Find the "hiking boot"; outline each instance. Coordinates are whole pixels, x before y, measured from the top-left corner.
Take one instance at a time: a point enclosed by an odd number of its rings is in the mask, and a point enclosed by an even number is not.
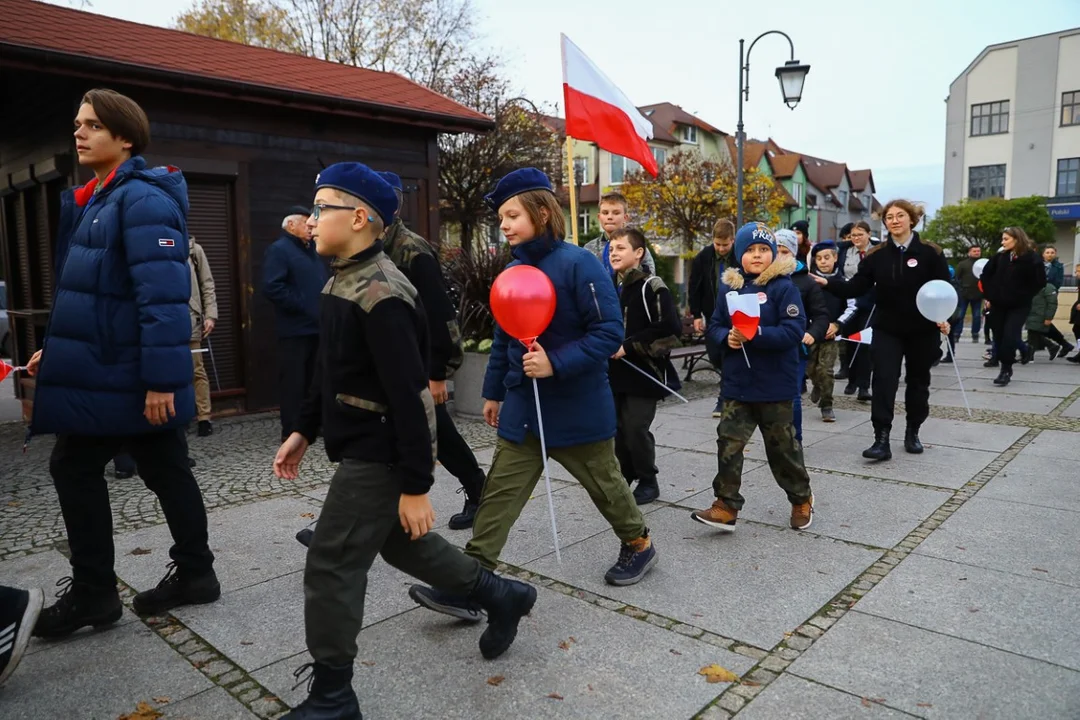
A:
[[[810,497],[805,503],[793,504],[790,517],[790,528],[800,530],[808,528],[812,524],[814,499],[812,493]]]
[[[849,378],[850,374],[850,369],[846,367],[841,367],[834,375],[834,379],[843,380]]]
[[[448,523],[448,528],[452,530],[460,530],[472,528],[474,523],[475,516],[479,507],[479,501],[471,498],[467,492],[462,512],[454,515],[450,519]]]
[[[726,532],[732,532],[735,528],[738,511],[727,506],[723,500],[717,498],[709,509],[701,511],[694,511],[691,516],[693,520]]]
[[[617,586],[625,586],[635,584],[641,580],[658,561],[658,556],[647,531],[641,538],[622,544],[617,561],[607,572],[604,579],[607,584]]]
[[[904,444],[906,452],[913,454],[919,454],[923,453],[924,449],[918,434],[918,428],[910,426],[906,428]]]
[[[28,645],[36,622],[43,605],[44,596],[41,590],[36,588],[27,590],[5,587],[0,587],[0,686],[4,683],[18,665]]]
[[[821,392],[819,388],[815,385],[810,395],[810,399],[811,403],[816,404],[820,403],[821,397]]]
[[[499,657],[508,649],[515,639],[521,619],[530,613],[537,599],[536,589],[531,585],[515,580],[498,576],[486,569],[482,569],[476,586],[467,598],[487,610],[488,624],[479,641],[479,646],[483,657],[490,660]]]
[[[1011,380],[1012,372],[1003,368],[1000,372],[997,378],[994,379],[993,384],[997,386],[1005,386],[1009,384]]]
[[[723,405],[723,399],[719,398],[716,403],[712,412],[712,416],[714,419],[718,419],[722,417]]]
[[[635,503],[640,506],[652,503],[659,498],[660,491],[656,480],[650,481],[639,481],[637,486],[633,492]]]
[[[309,548],[315,531],[310,528],[304,528],[296,533],[295,538],[299,543],[308,548]]]
[[[857,388],[856,383],[852,381],[848,383],[845,387],[844,391],[843,391],[845,395],[849,396],[854,394],[857,392]]]
[[[363,720],[356,694],[352,687],[353,663],[337,666],[316,662],[303,665],[294,672],[294,678],[299,679],[293,690],[306,681],[308,685],[308,697],[296,708],[284,716],[280,720]],[[307,670],[311,672],[307,677],[301,678]]]
[[[879,429],[875,431],[875,440],[872,446],[863,451],[862,456],[867,459],[875,460],[879,461],[891,459],[892,455],[889,438],[890,431],[887,429]]]
[[[836,421],[836,417],[834,411],[831,407],[821,408],[821,414],[823,422],[832,423]]]
[[[872,395],[868,388],[859,388],[858,391],[857,400],[861,402],[872,402]]]
[[[983,365],[983,367],[988,368],[994,368],[999,366],[999,362],[998,359],[992,357],[986,361]]]
[[[220,585],[215,573],[212,569],[200,574],[193,574],[178,567],[174,561],[168,564],[167,573],[155,588],[137,594],[132,601],[133,608],[140,617],[161,615],[177,607],[188,605],[208,604],[219,600],[221,592]]]
[[[96,587],[80,582],[76,582],[70,577],[64,577],[55,584],[62,589],[56,593],[58,601],[52,606],[42,611],[33,631],[33,637],[48,639],[65,637],[86,626],[100,628],[115,623],[122,618],[123,608],[116,587]]]
[[[1029,345],[1027,351],[1021,353],[1020,361],[1022,365],[1029,364],[1034,358],[1036,353],[1036,349],[1031,345]]]
[[[408,592],[409,596],[419,605],[431,610],[472,623],[478,623],[484,618],[484,612],[482,607],[465,596],[450,594],[422,585],[412,585]]]
[[[197,437],[207,437],[213,435],[213,427],[211,421],[207,420],[198,421]]]
[[[1049,360],[1052,361],[1058,357],[1059,355],[1063,353],[1064,349],[1063,347],[1056,345],[1052,345],[1048,348],[1049,356]]]

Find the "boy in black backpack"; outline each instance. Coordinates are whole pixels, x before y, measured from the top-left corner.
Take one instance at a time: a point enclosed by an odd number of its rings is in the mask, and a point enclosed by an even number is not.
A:
[[[641,265],[646,249],[646,239],[638,229],[622,228],[613,232],[610,238],[610,261],[618,280],[624,327],[625,341],[609,362],[609,379],[616,406],[617,422],[615,448],[622,472],[628,483],[639,481],[633,495],[638,506],[650,503],[659,497],[655,459],[655,440],[650,430],[658,402],[669,394],[665,387],[678,390],[680,386],[677,374],[668,357],[670,350],[678,345],[682,328],[678,311],[670,293],[661,278],[651,274]]]
[[[819,404],[823,422],[835,422],[835,414],[833,410],[834,388],[834,378],[833,369],[841,349],[835,339],[842,330],[847,330],[846,325],[856,314],[855,299],[846,300],[824,293],[829,322],[824,342],[814,344],[810,349],[810,355],[806,375],[814,383],[810,401]],[[810,274],[827,278],[842,277],[840,270],[837,266],[838,252],[837,245],[830,239],[812,246]]]

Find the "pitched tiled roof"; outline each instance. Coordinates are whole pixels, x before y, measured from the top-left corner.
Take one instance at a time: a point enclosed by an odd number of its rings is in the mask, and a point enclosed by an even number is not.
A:
[[[872,194],[876,189],[871,170],[866,168],[865,170],[850,171],[849,175],[852,189],[857,192],[863,192],[868,186]]]
[[[409,119],[436,127],[451,129],[488,129],[494,124],[484,115],[397,74],[359,68],[303,56],[203,37],[180,31],[150,26],[30,0],[0,0],[0,58],[22,54],[58,69],[75,66],[85,68],[96,61],[118,70],[132,83],[163,75],[185,80],[185,87],[196,87],[201,83],[227,85],[250,96],[288,96],[317,105],[345,106],[358,111],[399,119]]]
[[[665,102],[638,107],[654,124],[661,126],[670,135],[674,132],[676,124],[695,126],[711,133],[725,135],[721,130],[701,119],[685,111],[680,107],[671,103]]]
[[[789,178],[793,176],[796,169],[802,161],[801,156],[795,153],[784,154],[772,156],[770,160],[773,170],[774,177],[781,178]]]

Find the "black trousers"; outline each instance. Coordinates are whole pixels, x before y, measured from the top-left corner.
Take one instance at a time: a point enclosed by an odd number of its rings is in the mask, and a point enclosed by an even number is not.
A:
[[[450,474],[457,478],[469,499],[479,504],[486,475],[479,465],[471,448],[457,429],[445,403],[435,406],[437,429],[437,459]]]
[[[313,380],[318,347],[318,335],[313,335],[281,338],[279,344],[280,414],[283,440],[296,430],[299,424],[301,406]]]
[[[1062,346],[1062,348],[1067,348],[1072,347],[1072,344],[1067,341],[1061,332],[1057,329],[1055,325],[1051,324],[1050,326],[1047,326],[1046,333],[1047,337],[1052,341]]]
[[[997,355],[1002,372],[1010,372],[1015,361],[1016,351],[1022,339],[1022,334],[1030,309],[1030,302],[1020,307],[1011,309],[993,308],[988,323],[992,330],[997,349]]]
[[[617,392],[613,398],[616,406],[617,422],[615,441],[615,452],[624,478],[629,482],[637,480],[644,484],[656,484],[658,469],[655,464],[655,440],[650,428],[655,416],[658,400],[654,398],[641,397]]]
[[[135,460],[125,446],[120,453],[115,456],[114,461],[114,470],[118,473],[127,472],[133,474],[138,472]],[[185,454],[189,454],[189,448],[186,435],[186,429],[180,431],[180,437],[184,445]]]
[[[126,437],[59,435],[50,460],[50,470],[58,496],[67,531],[74,582],[110,588],[115,586],[112,514],[104,472],[105,465],[123,448],[132,455],[144,484],[158,497],[174,542],[169,554],[180,572],[200,575],[212,569],[214,557],[208,545],[207,515],[200,490],[188,465],[186,444],[182,428]]]
[[[906,368],[906,384],[905,401],[907,426],[918,428],[929,416],[929,392],[932,363],[940,357],[941,334],[935,331],[903,336],[894,335],[875,328],[871,348],[873,367],[873,396],[871,408],[871,417],[874,430],[891,429],[894,417],[895,400],[899,384],[902,362]]]

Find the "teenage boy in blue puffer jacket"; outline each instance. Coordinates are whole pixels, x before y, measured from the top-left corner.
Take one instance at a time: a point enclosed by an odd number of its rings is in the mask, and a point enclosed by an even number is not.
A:
[[[742,268],[729,268],[723,273],[716,306],[707,330],[707,346],[711,361],[722,370],[723,413],[717,430],[718,471],[712,483],[716,500],[709,509],[692,513],[692,519],[727,532],[733,531],[744,499],[740,494],[744,449],[756,429],[761,428],[769,464],[777,483],[784,489],[792,506],[790,527],[803,530],[812,523],[813,497],[800,443],[795,436],[792,398],[799,393],[800,347],[806,328],[806,318],[799,291],[790,278],[796,264],[794,257],[777,257],[777,246],[774,234],[765,224],[750,222],[736,233],[735,252]],[[749,340],[732,324],[726,295],[731,292],[757,295],[760,318],[757,332]]]

